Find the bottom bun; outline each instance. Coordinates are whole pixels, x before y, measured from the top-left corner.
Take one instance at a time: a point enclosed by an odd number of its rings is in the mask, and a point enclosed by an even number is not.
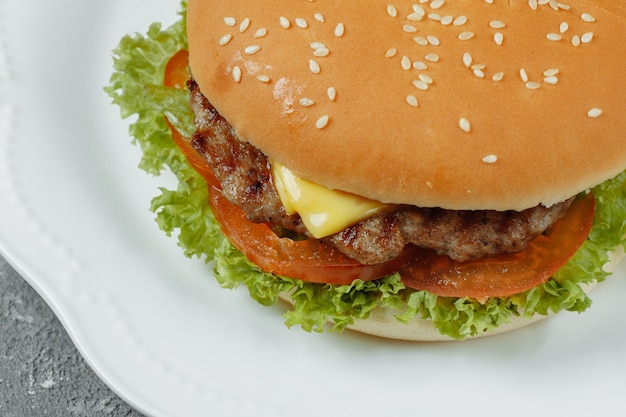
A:
[[[381,308],[377,308],[372,311],[369,318],[365,320],[358,320],[348,328],[358,332],[384,338],[409,341],[422,341],[426,342],[445,341],[456,341],[456,339],[442,334],[436,329],[431,320],[423,319],[415,319],[408,323],[399,322],[394,316],[393,312],[387,309]],[[537,314],[531,317],[526,317],[516,316],[508,323],[504,324],[493,330],[476,336],[466,338],[465,340],[481,337],[490,336],[513,330],[533,323],[549,317]]]

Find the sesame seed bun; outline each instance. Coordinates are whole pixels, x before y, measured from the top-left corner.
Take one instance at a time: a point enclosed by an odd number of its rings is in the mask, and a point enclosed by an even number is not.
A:
[[[270,0],[257,4],[241,0],[222,2],[189,0],[187,16],[191,72],[205,95],[243,138],[274,159],[311,181],[386,202],[459,209],[521,210],[542,203],[550,206],[614,176],[626,167],[625,131],[626,75],[622,67],[626,51],[626,9],[621,2],[605,0],[569,0],[561,3],[529,1],[420,2],[395,0],[392,7],[387,3],[352,0],[340,2],[304,1],[288,3]]]

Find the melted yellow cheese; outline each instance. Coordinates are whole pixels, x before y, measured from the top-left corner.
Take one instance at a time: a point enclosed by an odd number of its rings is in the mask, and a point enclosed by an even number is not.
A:
[[[386,204],[342,191],[332,190],[296,176],[292,171],[278,163],[272,163],[272,170],[274,182],[280,199],[288,214],[299,214],[305,226],[315,238],[320,238],[334,234],[356,223],[382,211],[388,210],[390,206]]]

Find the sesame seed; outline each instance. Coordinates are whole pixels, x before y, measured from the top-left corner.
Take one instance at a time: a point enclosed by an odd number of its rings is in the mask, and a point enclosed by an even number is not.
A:
[[[596,21],[595,17],[588,13],[584,13],[580,16],[583,21],[588,23],[592,23]]]
[[[256,39],[264,37],[267,35],[267,30],[264,28],[260,28],[255,32],[254,37]]]
[[[461,32],[458,36],[458,39],[464,41],[472,39],[475,36],[474,32],[468,31],[463,31],[465,32]]]
[[[494,41],[496,44],[497,45],[501,46],[503,43],[504,35],[500,32],[498,32],[494,34]]]
[[[462,15],[457,17],[456,17],[453,22],[453,26],[461,26],[467,23],[468,20],[466,16]]]
[[[310,45],[311,48],[315,50],[315,49],[324,48],[327,46],[323,43],[318,41],[315,42],[312,42]]]
[[[319,22],[321,23],[325,23],[325,19],[323,15],[320,13],[315,13],[314,15],[314,19]]]
[[[501,81],[504,77],[504,73],[502,72],[497,72],[499,73],[495,73],[492,77],[492,80],[495,81]]]
[[[413,39],[417,44],[423,46],[427,46],[428,44],[428,40],[426,37],[420,36],[415,36]]]
[[[260,81],[266,83],[270,82],[270,77],[266,75],[259,75],[255,78]]]
[[[285,29],[291,28],[290,27],[291,25],[289,19],[283,16],[280,16],[279,21],[281,27]]]
[[[330,101],[335,101],[336,99],[336,89],[333,87],[329,87],[327,90],[327,94]]]
[[[295,21],[296,25],[300,28],[305,29],[309,26],[308,25],[307,21],[303,18],[296,18]]]
[[[431,54],[427,54],[425,57],[426,60],[432,62],[438,62],[440,59],[439,55],[438,55],[434,53],[429,53]]]
[[[587,116],[590,118],[597,118],[602,115],[602,109],[598,108],[592,108],[587,112]]]
[[[428,69],[428,67],[424,62],[420,61],[415,61],[413,64],[413,68],[417,70],[424,70]]]
[[[431,45],[436,46],[440,45],[440,40],[436,36],[430,35],[426,37],[428,41]]]
[[[238,83],[241,81],[242,75],[241,67],[235,66],[232,71],[232,75],[235,82]]]
[[[460,118],[459,123],[459,127],[465,132],[469,133],[471,130],[471,125],[468,119],[464,118]]]
[[[581,42],[585,44],[587,44],[591,42],[593,38],[594,35],[593,32],[586,32],[588,33],[584,33],[581,37]]]
[[[414,86],[418,89],[422,91],[426,91],[429,89],[429,85],[427,82],[420,80],[414,80],[413,83]]]
[[[402,69],[407,70],[411,69],[412,63],[408,56],[403,56],[401,60],[401,65]]]
[[[547,39],[551,41],[560,41],[562,38],[561,34],[553,33],[548,33],[546,36]]]
[[[529,7],[533,10],[537,10],[538,5],[538,1],[536,0],[530,0],[528,1]]]
[[[315,104],[314,100],[313,100],[309,98],[302,98],[299,100],[299,104],[304,107],[309,107],[314,105]]]
[[[552,69],[548,69],[543,72],[543,75],[548,77],[549,76],[554,76],[560,73],[560,70],[556,68],[550,68]]]
[[[414,26],[409,24],[405,24],[403,27],[403,31],[407,33],[413,33],[417,32],[417,28]]]
[[[228,34],[224,35],[219,39],[219,45],[224,46],[228,44],[232,39],[233,38],[232,35]]]
[[[418,99],[413,95],[408,95],[406,98],[407,103],[411,106],[414,107],[418,107],[419,103],[418,104]]]
[[[442,7],[445,2],[445,0],[433,0],[430,5],[431,8],[434,9],[438,9]]]
[[[394,57],[397,53],[397,49],[395,48],[389,48],[385,53],[385,57],[388,58]]]
[[[569,24],[566,22],[562,22],[559,27],[559,32],[562,34],[566,32],[569,28]]]
[[[450,15],[445,15],[447,16],[443,16],[440,23],[445,26],[449,25],[453,23],[454,17]]]
[[[490,22],[489,25],[492,29],[501,29],[505,27],[506,26],[504,22],[498,20],[494,20]]]
[[[328,125],[329,121],[330,120],[328,115],[325,115],[321,117],[316,121],[315,126],[318,129],[322,129],[326,127]]]
[[[319,74],[321,72],[321,68],[319,64],[316,60],[311,59],[310,61],[309,59],[309,68],[311,72],[315,74]]]
[[[250,24],[250,20],[249,18],[245,18],[241,23],[239,29],[241,33],[243,33],[248,29]]]
[[[410,14],[407,17],[408,20],[414,22],[418,22],[422,20],[426,13],[414,12]]]
[[[471,55],[469,52],[465,52],[463,55],[463,62],[466,67],[469,68],[471,67],[472,63],[473,60]]]
[[[524,83],[528,82],[529,80],[526,70],[522,68],[519,73],[520,73],[520,77]]]
[[[338,23],[336,27],[335,28],[334,33],[336,37],[341,37],[344,35],[345,31],[345,27],[343,23]]]
[[[387,5],[387,11],[388,15],[395,18],[398,14],[396,7],[392,5]]]
[[[484,69],[478,68],[474,68],[473,71],[473,73],[476,77],[481,78],[485,78],[485,74],[483,70]]]
[[[492,164],[496,162],[497,162],[498,159],[496,155],[490,154],[492,155],[488,155],[482,158],[482,161],[485,163]]]
[[[558,77],[554,75],[550,76],[548,76],[544,78],[544,82],[547,84],[554,85],[558,84]]]
[[[258,45],[250,45],[245,48],[244,51],[246,54],[251,55],[256,54],[262,48]]]
[[[233,17],[224,17],[224,23],[228,26],[233,27],[237,24],[237,20]]]
[[[574,35],[572,38],[571,43],[572,41],[572,45],[576,47],[580,45],[581,41],[581,39],[579,35]]]
[[[329,49],[324,47],[320,48],[319,48],[314,51],[314,56],[317,57],[325,57],[329,55],[330,53]]]
[[[428,19],[430,20],[439,22],[441,20],[442,16],[436,13],[429,13],[428,15]]]
[[[531,81],[530,81],[525,84],[526,88],[533,90],[538,89],[542,86],[537,82]]]
[[[414,12],[423,16],[427,15],[425,9],[421,6],[417,4],[413,4],[412,8]]]
[[[432,77],[426,74],[420,74],[419,77],[420,80],[428,84],[432,84],[434,81]]]

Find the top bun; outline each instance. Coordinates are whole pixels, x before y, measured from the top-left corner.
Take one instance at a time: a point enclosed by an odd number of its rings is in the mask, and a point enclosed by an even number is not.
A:
[[[452,209],[520,210],[540,204],[552,205],[620,173],[626,166],[626,7],[621,0],[473,0],[391,0],[387,2],[359,0],[230,1],[189,0],[187,12],[190,68],[203,93],[241,136],[269,156],[308,180],[385,202]]]

